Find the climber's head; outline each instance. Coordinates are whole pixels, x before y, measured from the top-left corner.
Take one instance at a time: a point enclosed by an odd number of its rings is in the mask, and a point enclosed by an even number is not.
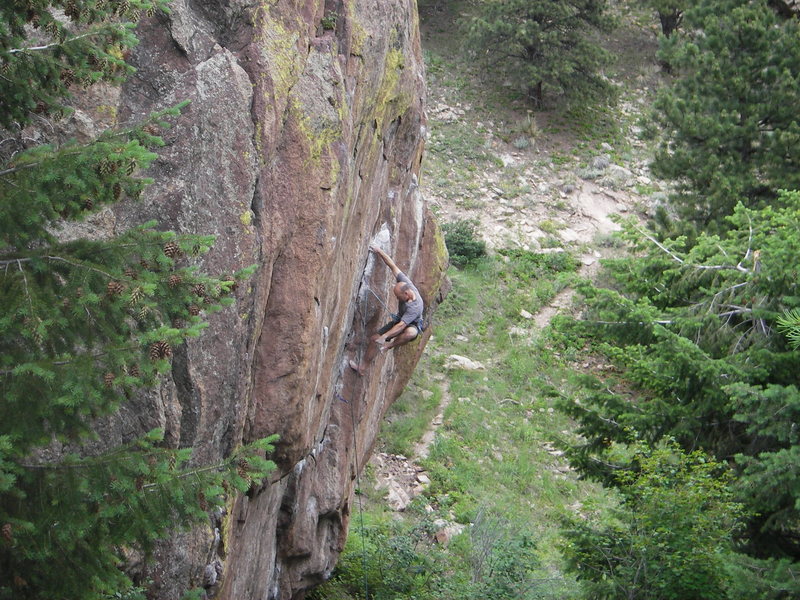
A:
[[[408,283],[398,282],[393,288],[393,292],[397,299],[401,301],[406,302],[410,301],[414,299],[414,293]]]

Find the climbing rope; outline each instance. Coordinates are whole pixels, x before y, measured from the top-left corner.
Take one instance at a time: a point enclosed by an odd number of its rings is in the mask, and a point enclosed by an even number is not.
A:
[[[340,395],[338,397],[346,403],[350,404],[350,411],[353,435],[353,451],[356,480],[356,487],[355,496],[357,497],[359,517],[359,525],[362,544],[362,567],[364,578],[364,600],[369,600],[368,571],[368,565],[363,508],[363,504],[360,494],[361,485],[360,482],[360,473],[357,444],[357,436],[355,412],[355,402],[349,402]],[[357,306],[357,310],[361,313],[362,331],[366,331],[367,322],[366,313],[363,307]],[[380,300],[374,292],[367,286],[365,286],[374,296]]]
[[[391,314],[392,311],[389,308],[383,301],[369,286],[365,285],[366,289],[377,299],[386,310],[388,312]]]
[[[355,412],[354,409],[354,402],[349,401],[353,433],[353,443],[354,461],[356,477],[356,488],[355,495],[358,501],[360,533],[362,544],[362,568],[364,576],[364,600],[369,600],[368,573],[368,566],[367,555],[363,509],[363,504],[360,495],[361,484],[360,483],[360,471],[358,459]]]

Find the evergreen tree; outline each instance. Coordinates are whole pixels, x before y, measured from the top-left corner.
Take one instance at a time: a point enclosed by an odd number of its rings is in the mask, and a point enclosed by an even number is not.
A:
[[[215,278],[198,270],[194,257],[206,251],[213,241],[210,237],[157,231],[150,222],[109,240],[70,239],[58,232],[66,221],[80,219],[123,197],[137,198],[149,181],[140,174],[156,156],[152,150],[162,143],[157,133],[180,106],[155,115],[139,125],[110,130],[87,142],[32,143],[30,123],[69,112],[69,89],[102,80],[119,81],[129,69],[122,57],[135,41],[129,19],[163,8],[163,2],[128,0],[31,1],[4,3],[0,9],[0,130],[0,323],[0,599],[104,598],[127,589],[131,583],[120,569],[127,551],[145,552],[174,527],[185,527],[205,517],[208,506],[222,504],[227,491],[246,490],[273,467],[265,458],[271,439],[241,448],[219,464],[199,465],[191,461],[191,449],[172,450],[162,444],[162,432],[154,431],[123,446],[110,448],[100,440],[87,449],[94,419],[113,413],[137,388],[155,383],[168,368],[174,347],[204,329],[203,315],[233,302],[230,293],[252,270]]]
[[[661,58],[673,67],[676,77],[657,97],[653,117],[655,126],[663,140],[652,165],[653,172],[659,177],[675,181],[677,190],[672,199],[680,216],[690,219],[702,229],[713,231],[725,226],[723,217],[731,213],[738,200],[754,208],[775,201],[777,188],[800,188],[800,118],[796,109],[800,102],[800,19],[784,19],[770,7],[767,1],[726,0],[722,2],[706,0],[685,13],[684,33],[663,40]]]
[[[546,0],[534,2],[527,0],[482,1],[477,7],[477,15],[470,20],[468,39],[479,61],[500,69],[518,80],[534,103],[540,105],[546,95],[564,95],[573,101],[602,103],[613,99],[615,88],[602,74],[602,68],[610,62],[610,56],[594,40],[597,31],[609,30],[612,22],[607,13],[606,0]]]
[[[571,324],[571,331],[589,342],[620,369],[620,380],[587,380],[584,396],[561,403],[562,409],[577,419],[584,442],[569,448],[570,462],[586,475],[616,486],[615,471],[630,465],[628,460],[613,451],[615,444],[631,444],[640,439],[652,445],[669,435],[688,451],[701,447],[719,460],[736,464],[735,492],[751,514],[744,537],[748,551],[760,556],[800,558],[798,521],[800,501],[796,426],[800,394],[796,386],[798,354],[775,327],[786,311],[796,310],[799,303],[796,257],[800,249],[800,193],[782,193],[779,199],[782,208],[748,209],[740,204],[728,220],[726,236],[701,235],[689,251],[683,239],[659,241],[654,234],[629,223],[626,235],[636,255],[610,261],[609,266],[615,281],[614,289],[585,288],[589,305],[585,320]]]

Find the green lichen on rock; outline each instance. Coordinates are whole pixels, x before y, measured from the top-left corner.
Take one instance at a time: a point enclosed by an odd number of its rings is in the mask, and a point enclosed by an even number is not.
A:
[[[292,30],[288,29],[279,21],[273,18],[268,7],[270,3],[264,2],[253,13],[252,20],[256,33],[254,40],[260,45],[267,60],[268,70],[259,75],[262,80],[269,80],[273,93],[274,99],[285,98],[295,83],[301,71],[302,59],[297,47],[301,29],[299,26]]]
[[[348,15],[348,20],[350,27],[350,55],[362,57],[366,41],[370,35],[357,18],[355,8],[355,3],[350,3],[347,5]]]
[[[374,116],[380,126],[392,121],[406,112],[412,103],[412,95],[403,87],[401,78],[402,72],[405,67],[405,57],[401,49],[390,49],[386,56],[381,83],[375,95]]]

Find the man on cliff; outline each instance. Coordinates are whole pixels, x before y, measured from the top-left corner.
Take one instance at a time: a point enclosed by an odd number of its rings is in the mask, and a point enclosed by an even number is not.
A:
[[[396,279],[396,283],[393,288],[393,292],[398,301],[398,314],[392,316],[392,320],[382,327],[370,338],[370,342],[361,364],[352,360],[349,363],[350,367],[363,376],[366,368],[375,356],[378,350],[382,352],[408,343],[416,339],[423,330],[423,324],[422,317],[424,306],[421,294],[406,274],[402,272],[388,255],[376,245],[370,245],[370,251],[379,255],[386,265],[390,268]]]

